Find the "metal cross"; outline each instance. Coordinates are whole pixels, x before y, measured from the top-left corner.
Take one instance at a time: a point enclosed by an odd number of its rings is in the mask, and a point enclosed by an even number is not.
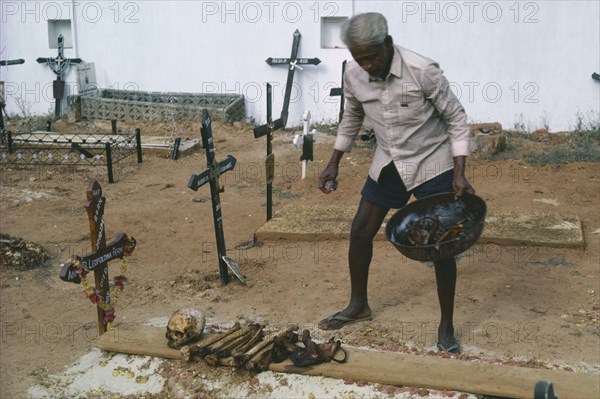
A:
[[[202,112],[202,124],[201,133],[203,146],[206,150],[207,164],[208,168],[199,174],[193,174],[188,181],[188,187],[195,191],[208,182],[210,185],[213,217],[218,256],[220,277],[222,285],[226,285],[229,281],[229,277],[227,269],[229,268],[240,281],[245,284],[245,279],[234,260],[226,256],[226,249],[223,230],[223,224],[220,197],[219,193],[223,191],[219,184],[219,178],[221,174],[234,169],[237,160],[229,154],[226,159],[220,162],[216,162],[212,130],[211,119],[207,110],[205,108]]]
[[[290,58],[274,58],[270,57],[265,60],[266,63],[270,65],[281,65],[285,64],[289,66],[283,106],[280,118],[282,119],[284,128],[287,125],[288,111],[295,70],[298,69],[303,70],[299,65],[318,65],[321,61],[317,58],[297,58],[300,40],[301,36],[300,31],[296,29],[293,35],[293,41],[291,54]]]
[[[64,83],[63,76],[70,66],[70,64],[78,64],[83,62],[81,58],[74,58],[70,59],[64,57],[64,39],[62,33],[58,38],[58,56],[55,58],[42,58],[44,57],[37,58],[37,63],[45,63],[57,75],[57,79],[53,81],[53,97],[55,100],[55,117],[60,117],[60,103],[63,97],[64,91]]]

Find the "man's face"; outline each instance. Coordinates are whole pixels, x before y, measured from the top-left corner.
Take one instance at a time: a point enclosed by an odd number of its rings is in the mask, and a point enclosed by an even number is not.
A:
[[[386,39],[383,43],[372,45],[352,45],[349,49],[355,61],[373,78],[378,78],[385,79],[385,78],[389,72],[393,55],[393,47],[390,40]]]

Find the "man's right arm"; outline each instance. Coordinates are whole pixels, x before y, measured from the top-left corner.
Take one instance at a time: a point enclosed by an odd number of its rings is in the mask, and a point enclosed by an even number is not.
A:
[[[361,103],[356,98],[352,90],[352,84],[349,80],[348,76],[351,72],[347,72],[344,78],[344,88],[345,106],[342,120],[339,124],[334,148],[342,152],[350,152],[362,126],[365,114]]]
[[[319,189],[325,193],[329,193],[335,190],[337,186],[336,180],[338,175],[339,164],[345,152],[350,152],[354,144],[364,120],[364,111],[361,103],[355,97],[352,91],[352,84],[349,82],[348,73],[344,76],[344,96],[346,100],[343,117],[338,128],[333,152],[329,162],[319,177],[319,181],[318,185]]]

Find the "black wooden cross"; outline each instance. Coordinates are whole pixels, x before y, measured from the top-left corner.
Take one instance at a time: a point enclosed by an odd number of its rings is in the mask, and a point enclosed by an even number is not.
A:
[[[229,154],[226,159],[220,162],[216,162],[212,130],[211,119],[207,110],[205,108],[202,112],[202,124],[201,133],[203,146],[206,150],[207,164],[208,168],[199,174],[193,174],[188,181],[188,187],[195,191],[208,182],[210,185],[213,216],[218,256],[220,277],[222,285],[226,285],[229,281],[228,268],[231,269],[235,276],[243,283],[245,283],[245,279],[234,260],[226,256],[226,249],[223,230],[223,224],[220,197],[219,193],[223,191],[219,184],[219,177],[221,174],[234,169],[237,160]]]
[[[88,201],[84,206],[87,212],[90,230],[92,253],[84,256],[74,256],[75,260],[80,264],[85,272],[94,271],[95,287],[101,297],[105,300],[110,297],[108,269],[108,262],[115,259],[120,259],[131,254],[135,248],[136,242],[133,237],[129,237],[123,233],[119,233],[114,240],[106,245],[104,210],[106,198],[102,196],[102,188],[96,180],[89,180],[86,192]],[[74,262],[69,262],[61,269],[59,277],[64,281],[77,284],[81,283],[81,277]],[[104,310],[97,305],[99,335],[107,331],[107,322]]]
[[[70,66],[70,64],[78,64],[84,61],[79,58],[65,58],[63,53],[64,51],[64,39],[61,33],[58,38],[58,56],[55,58],[37,58],[37,63],[46,63],[57,76],[57,79],[53,81],[53,97],[55,100],[55,117],[60,117],[60,105],[64,92],[64,83],[63,76]]]
[[[332,88],[330,91],[330,96],[340,96],[340,104],[339,117],[338,122],[342,122],[341,121],[343,117],[345,104],[344,94],[343,89],[344,91],[344,75],[347,61],[345,59],[342,64],[342,71],[341,86],[338,88]]]
[[[0,81],[0,145],[5,145],[4,123],[5,105],[4,81]],[[0,66],[5,66],[23,64],[25,61],[22,59],[16,59],[14,60],[0,60]],[[7,115],[6,115],[8,120],[8,113]]]
[[[265,162],[266,169],[267,195],[267,201],[266,205],[267,213],[267,222],[272,218],[272,207],[273,203],[272,198],[272,183],[274,179],[274,173],[275,158],[272,152],[272,145],[273,131],[285,127],[282,117],[274,121],[272,119],[272,85],[268,83],[266,84],[267,94],[267,124],[254,129],[254,137],[257,138],[267,134],[267,139],[266,152],[267,154]]]
[[[282,119],[283,127],[287,126],[288,113],[289,105],[293,83],[295,68],[302,69],[299,65],[317,65],[321,62],[319,58],[297,58],[300,40],[301,36],[300,31],[296,29],[293,35],[293,41],[291,54],[290,58],[276,58],[270,57],[265,60],[266,63],[270,65],[289,65],[283,105],[280,118]]]

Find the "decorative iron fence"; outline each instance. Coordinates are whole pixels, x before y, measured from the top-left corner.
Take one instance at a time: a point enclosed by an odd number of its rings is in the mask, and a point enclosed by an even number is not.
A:
[[[66,133],[39,131],[28,133],[20,133],[4,132],[0,138],[0,165],[16,165],[29,166],[52,165],[87,165],[96,166],[100,164],[106,164],[109,184],[114,182],[113,169],[114,164],[136,153],[138,163],[142,163],[142,154],[140,129],[135,129],[135,133],[108,134],[102,133],[98,134]]]

